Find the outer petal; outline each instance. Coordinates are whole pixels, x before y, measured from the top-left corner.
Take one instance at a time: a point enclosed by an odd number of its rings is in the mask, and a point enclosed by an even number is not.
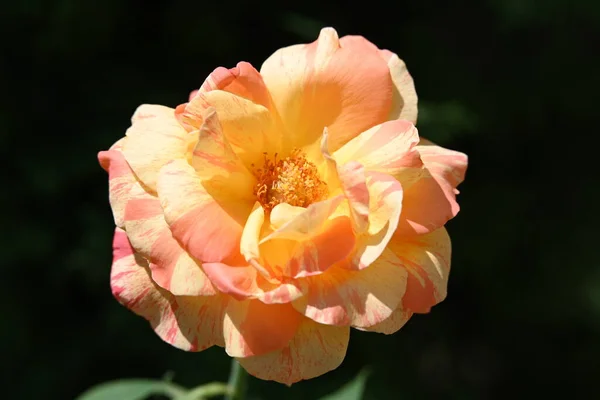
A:
[[[115,235],[113,244],[114,254],[113,264],[111,272],[111,287],[113,294],[119,302],[137,314],[147,319],[159,337],[174,346],[187,351],[200,351],[214,345],[223,345],[222,332],[223,304],[221,296],[201,297],[176,297],[154,285],[149,275],[146,261],[134,252],[124,231],[117,229]]]
[[[366,170],[385,173],[393,176],[400,181],[404,188],[408,187],[423,175],[423,163],[416,148],[419,141],[418,131],[411,122],[404,120],[393,120],[369,129],[356,137],[335,152],[333,156],[338,163],[342,164],[352,161],[356,161],[362,164]]]
[[[397,55],[387,50],[380,50],[380,55],[388,64],[394,85],[392,109],[389,115],[389,120],[402,119],[410,120],[413,124],[416,124],[418,112],[418,106],[417,108],[418,99],[413,80],[404,63]]]
[[[372,263],[381,255],[395,231],[397,227],[403,205],[403,192],[402,187],[398,181],[391,176],[382,173],[374,172],[370,172],[367,176],[367,185],[369,192],[370,201],[369,208],[369,228],[367,232],[359,236],[357,240],[357,248],[353,262],[348,265],[349,268],[356,269],[362,269],[367,267]]]
[[[161,169],[158,184],[158,192],[162,207],[164,211],[165,219],[171,228],[173,235],[191,255],[202,262],[220,262],[239,255],[239,245],[243,227],[252,207],[252,203],[233,198],[230,193],[231,188],[214,185],[210,182],[202,182],[201,178],[185,160],[175,160]]]
[[[130,166],[140,180],[152,190],[156,190],[156,186],[158,173],[162,166],[174,159],[181,158],[185,159],[191,155],[191,149],[197,139],[195,135],[189,134],[175,118],[174,109],[158,105],[142,105],[136,111],[132,119],[132,126],[126,131],[127,139],[123,148],[123,153]]]
[[[317,41],[307,45],[298,45],[280,49],[267,59],[260,69],[262,75],[289,136],[289,147],[302,147],[306,144],[318,141],[324,127],[328,127],[330,134],[330,150],[334,151],[344,143],[363,131],[386,120],[390,112],[393,86],[392,79],[385,61],[376,52],[364,50],[362,46],[340,44],[336,31],[331,28],[325,28],[321,32]]]
[[[242,302],[230,301],[227,307],[224,322],[224,328],[225,347],[227,354],[233,357],[249,357],[263,354],[286,347],[296,333],[302,319],[301,315],[295,311],[290,304],[276,304],[268,305],[256,300],[247,300]]]
[[[300,312],[317,322],[324,324],[345,326],[349,325],[360,328],[372,326],[381,322],[390,317],[392,313],[398,306],[403,298],[406,287],[407,273],[396,257],[388,251],[384,252],[369,268],[358,271],[351,271],[340,268],[331,268],[325,273],[316,277],[306,279],[303,283],[307,290],[306,295],[293,302],[294,307]]]
[[[124,224],[123,220],[125,207],[129,199],[129,192],[134,184],[136,184],[136,180],[120,149],[120,143],[118,147],[113,146],[110,151],[103,151],[98,154],[98,158],[101,165],[109,174],[109,199],[115,223],[118,227],[123,228]],[[123,143],[123,139],[119,142]]]
[[[423,139],[416,148],[430,173],[438,179],[447,181],[449,185],[455,188],[464,180],[468,162],[468,158],[466,154],[456,151],[448,149],[435,145],[428,141],[429,144],[424,145]]]
[[[451,250],[451,244],[450,239],[445,228],[441,228],[426,235],[414,236],[409,238],[394,236],[388,247],[406,267],[408,271],[407,289],[403,299],[403,308],[418,313],[427,313],[432,306],[442,301],[446,296],[448,279],[450,270]]]
[[[392,334],[396,332],[400,329],[406,324],[413,314],[412,311],[404,309],[402,306],[399,306],[388,318],[377,324],[369,327],[363,328],[358,328],[362,330],[387,334]]]
[[[150,268],[153,279],[158,285],[176,295],[194,296],[199,295],[213,295],[217,293],[197,262],[184,251],[173,236],[163,216],[163,211],[158,198],[147,193],[138,185],[132,192],[132,197],[125,210],[125,227],[133,247],[144,256],[150,260]]]
[[[341,364],[345,356],[349,338],[349,327],[337,327],[318,324],[310,319],[304,318],[296,334],[287,347],[261,356],[242,358],[238,359],[241,365],[252,375],[260,379],[276,381],[285,384],[290,385],[299,381],[316,377],[335,369]]]

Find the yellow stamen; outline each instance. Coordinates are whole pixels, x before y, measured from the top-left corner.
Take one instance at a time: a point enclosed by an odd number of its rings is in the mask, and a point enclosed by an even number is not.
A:
[[[265,152],[263,167],[254,171],[258,182],[254,188],[254,194],[267,212],[278,204],[285,203],[295,206],[306,207],[314,202],[319,201],[327,195],[327,184],[320,179],[316,166],[305,158],[304,154],[297,149],[284,159],[278,159],[278,153],[274,155],[272,161]]]

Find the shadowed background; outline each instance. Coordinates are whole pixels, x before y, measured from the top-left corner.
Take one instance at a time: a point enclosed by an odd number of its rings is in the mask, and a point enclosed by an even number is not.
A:
[[[176,106],[217,66],[232,67],[242,59],[257,67],[279,47],[315,40],[321,26],[334,26],[340,35],[359,34],[404,58],[415,81],[420,100],[419,133],[443,146],[465,152],[471,158],[466,180],[460,187],[461,214],[447,225],[453,241],[453,256],[448,299],[426,316],[415,316],[399,333],[389,336],[353,331],[346,360],[338,370],[291,388],[253,379],[249,388],[256,399],[314,399],[350,380],[365,365],[373,371],[366,389],[365,399],[502,399],[570,393],[572,399],[599,392],[595,381],[600,375],[600,271],[598,257],[598,169],[588,136],[597,130],[598,64],[600,1],[514,0],[401,1],[378,6],[368,2],[355,9],[312,0],[293,6],[238,1],[212,2],[30,0],[3,3],[0,17],[2,82],[0,116],[0,146],[4,179],[2,191],[3,228],[0,303],[0,348],[4,399],[71,399],[90,386],[106,380],[134,377],[158,378],[172,370],[175,382],[188,386],[227,378],[230,361],[219,347],[200,353],[185,353],[162,343],[146,323],[113,300],[109,287],[113,222],[108,203],[107,176],[97,163],[96,154],[123,136],[135,108],[144,102]]]

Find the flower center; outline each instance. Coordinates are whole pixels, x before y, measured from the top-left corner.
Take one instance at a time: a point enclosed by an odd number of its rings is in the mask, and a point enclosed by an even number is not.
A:
[[[285,203],[295,206],[306,207],[314,202],[318,201],[327,195],[327,184],[319,178],[317,167],[306,159],[303,153],[296,149],[286,159],[279,159],[276,152],[271,160],[265,152],[263,168],[253,170],[258,182],[254,188],[254,194],[267,212],[278,204]]]

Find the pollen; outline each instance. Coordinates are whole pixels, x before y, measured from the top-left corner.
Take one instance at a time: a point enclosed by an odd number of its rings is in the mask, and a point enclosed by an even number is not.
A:
[[[267,212],[278,204],[285,203],[294,206],[305,207],[322,199],[327,196],[327,185],[319,176],[317,168],[314,164],[307,160],[302,152],[296,149],[286,159],[279,159],[277,153],[271,158],[264,152],[264,163],[262,167],[253,171],[257,179],[257,183],[254,188],[254,194]]]

